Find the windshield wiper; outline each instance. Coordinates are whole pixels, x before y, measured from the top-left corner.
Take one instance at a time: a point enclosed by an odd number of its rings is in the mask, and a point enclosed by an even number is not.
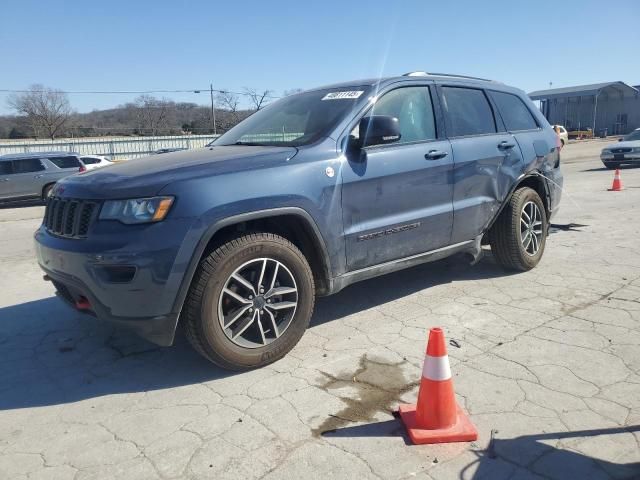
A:
[[[254,146],[265,146],[264,144],[253,142],[248,142],[238,141],[236,142],[230,145]]]

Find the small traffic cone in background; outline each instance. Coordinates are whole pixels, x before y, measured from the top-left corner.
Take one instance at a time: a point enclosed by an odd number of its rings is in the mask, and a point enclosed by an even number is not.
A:
[[[616,169],[615,171],[614,178],[612,186],[609,190],[610,191],[621,191],[624,189],[620,173],[620,169]]]
[[[417,405],[399,405],[399,411],[400,417],[406,428],[410,437],[414,444],[423,444],[473,441],[477,439],[477,430],[456,402],[444,335],[442,328],[432,328],[430,331],[419,391]]]

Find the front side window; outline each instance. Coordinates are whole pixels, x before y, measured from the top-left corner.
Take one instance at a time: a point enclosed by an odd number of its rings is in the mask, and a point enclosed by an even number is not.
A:
[[[632,132],[624,137],[623,140],[627,141],[631,141],[640,140],[640,129],[639,129]]]
[[[488,100],[482,90],[456,87],[442,87],[444,107],[449,121],[449,130],[447,133],[449,137],[453,137],[496,133],[496,125],[492,110]]]
[[[366,116],[375,115],[383,115],[397,118],[400,127],[401,137],[398,143],[406,143],[432,140],[436,138],[436,130],[432,103],[429,88],[424,86],[417,87],[406,87],[393,90],[383,95]]]
[[[45,169],[40,160],[36,158],[32,158],[28,159],[14,160],[13,163],[13,173],[26,173],[37,172]]]
[[[370,90],[370,86],[352,86],[312,91],[291,95],[277,101],[258,111],[210,144],[214,146],[239,145],[294,146],[308,145],[328,135],[348,115],[358,108],[367,98]]]
[[[85,165],[99,164],[101,161],[100,159],[92,157],[81,157],[82,160]]]
[[[75,157],[71,156],[66,156],[62,157],[50,157],[47,159],[59,168],[79,168],[80,166],[79,160]]]
[[[490,94],[496,104],[502,118],[508,131],[528,130],[538,128],[538,125],[530,111],[518,96],[508,93],[491,91]],[[556,131],[561,132],[562,128],[558,126]]]

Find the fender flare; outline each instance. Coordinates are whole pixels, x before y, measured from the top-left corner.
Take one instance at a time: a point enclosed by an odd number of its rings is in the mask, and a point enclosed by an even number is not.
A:
[[[188,293],[188,291],[198,266],[207,246],[216,233],[225,227],[248,221],[284,215],[294,215],[300,218],[311,227],[315,240],[320,248],[320,253],[324,268],[323,274],[327,276],[327,283],[331,278],[331,265],[325,242],[315,221],[311,215],[304,209],[297,207],[280,207],[276,208],[254,211],[239,214],[224,218],[216,222],[208,227],[200,239],[193,253],[180,285],[176,299],[174,303],[173,311],[178,313],[178,319],[181,312]]]
[[[486,228],[484,233],[488,232],[492,227],[499,217],[503,210],[506,206],[509,199],[518,188],[526,179],[535,177],[541,179],[545,195],[542,199],[545,204],[548,217],[551,212],[551,202],[549,186],[544,176],[536,170],[534,170],[519,176],[505,197],[500,207]]]

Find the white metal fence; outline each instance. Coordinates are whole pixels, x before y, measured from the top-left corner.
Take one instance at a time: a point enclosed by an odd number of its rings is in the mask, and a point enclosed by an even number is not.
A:
[[[217,136],[211,135],[191,135],[189,136],[124,137],[87,138],[48,140],[40,140],[0,141],[0,155],[15,153],[23,153],[53,151],[61,151],[76,152],[82,155],[100,155],[115,160],[124,160],[147,155],[157,150],[165,148],[200,148],[214,140]]]

